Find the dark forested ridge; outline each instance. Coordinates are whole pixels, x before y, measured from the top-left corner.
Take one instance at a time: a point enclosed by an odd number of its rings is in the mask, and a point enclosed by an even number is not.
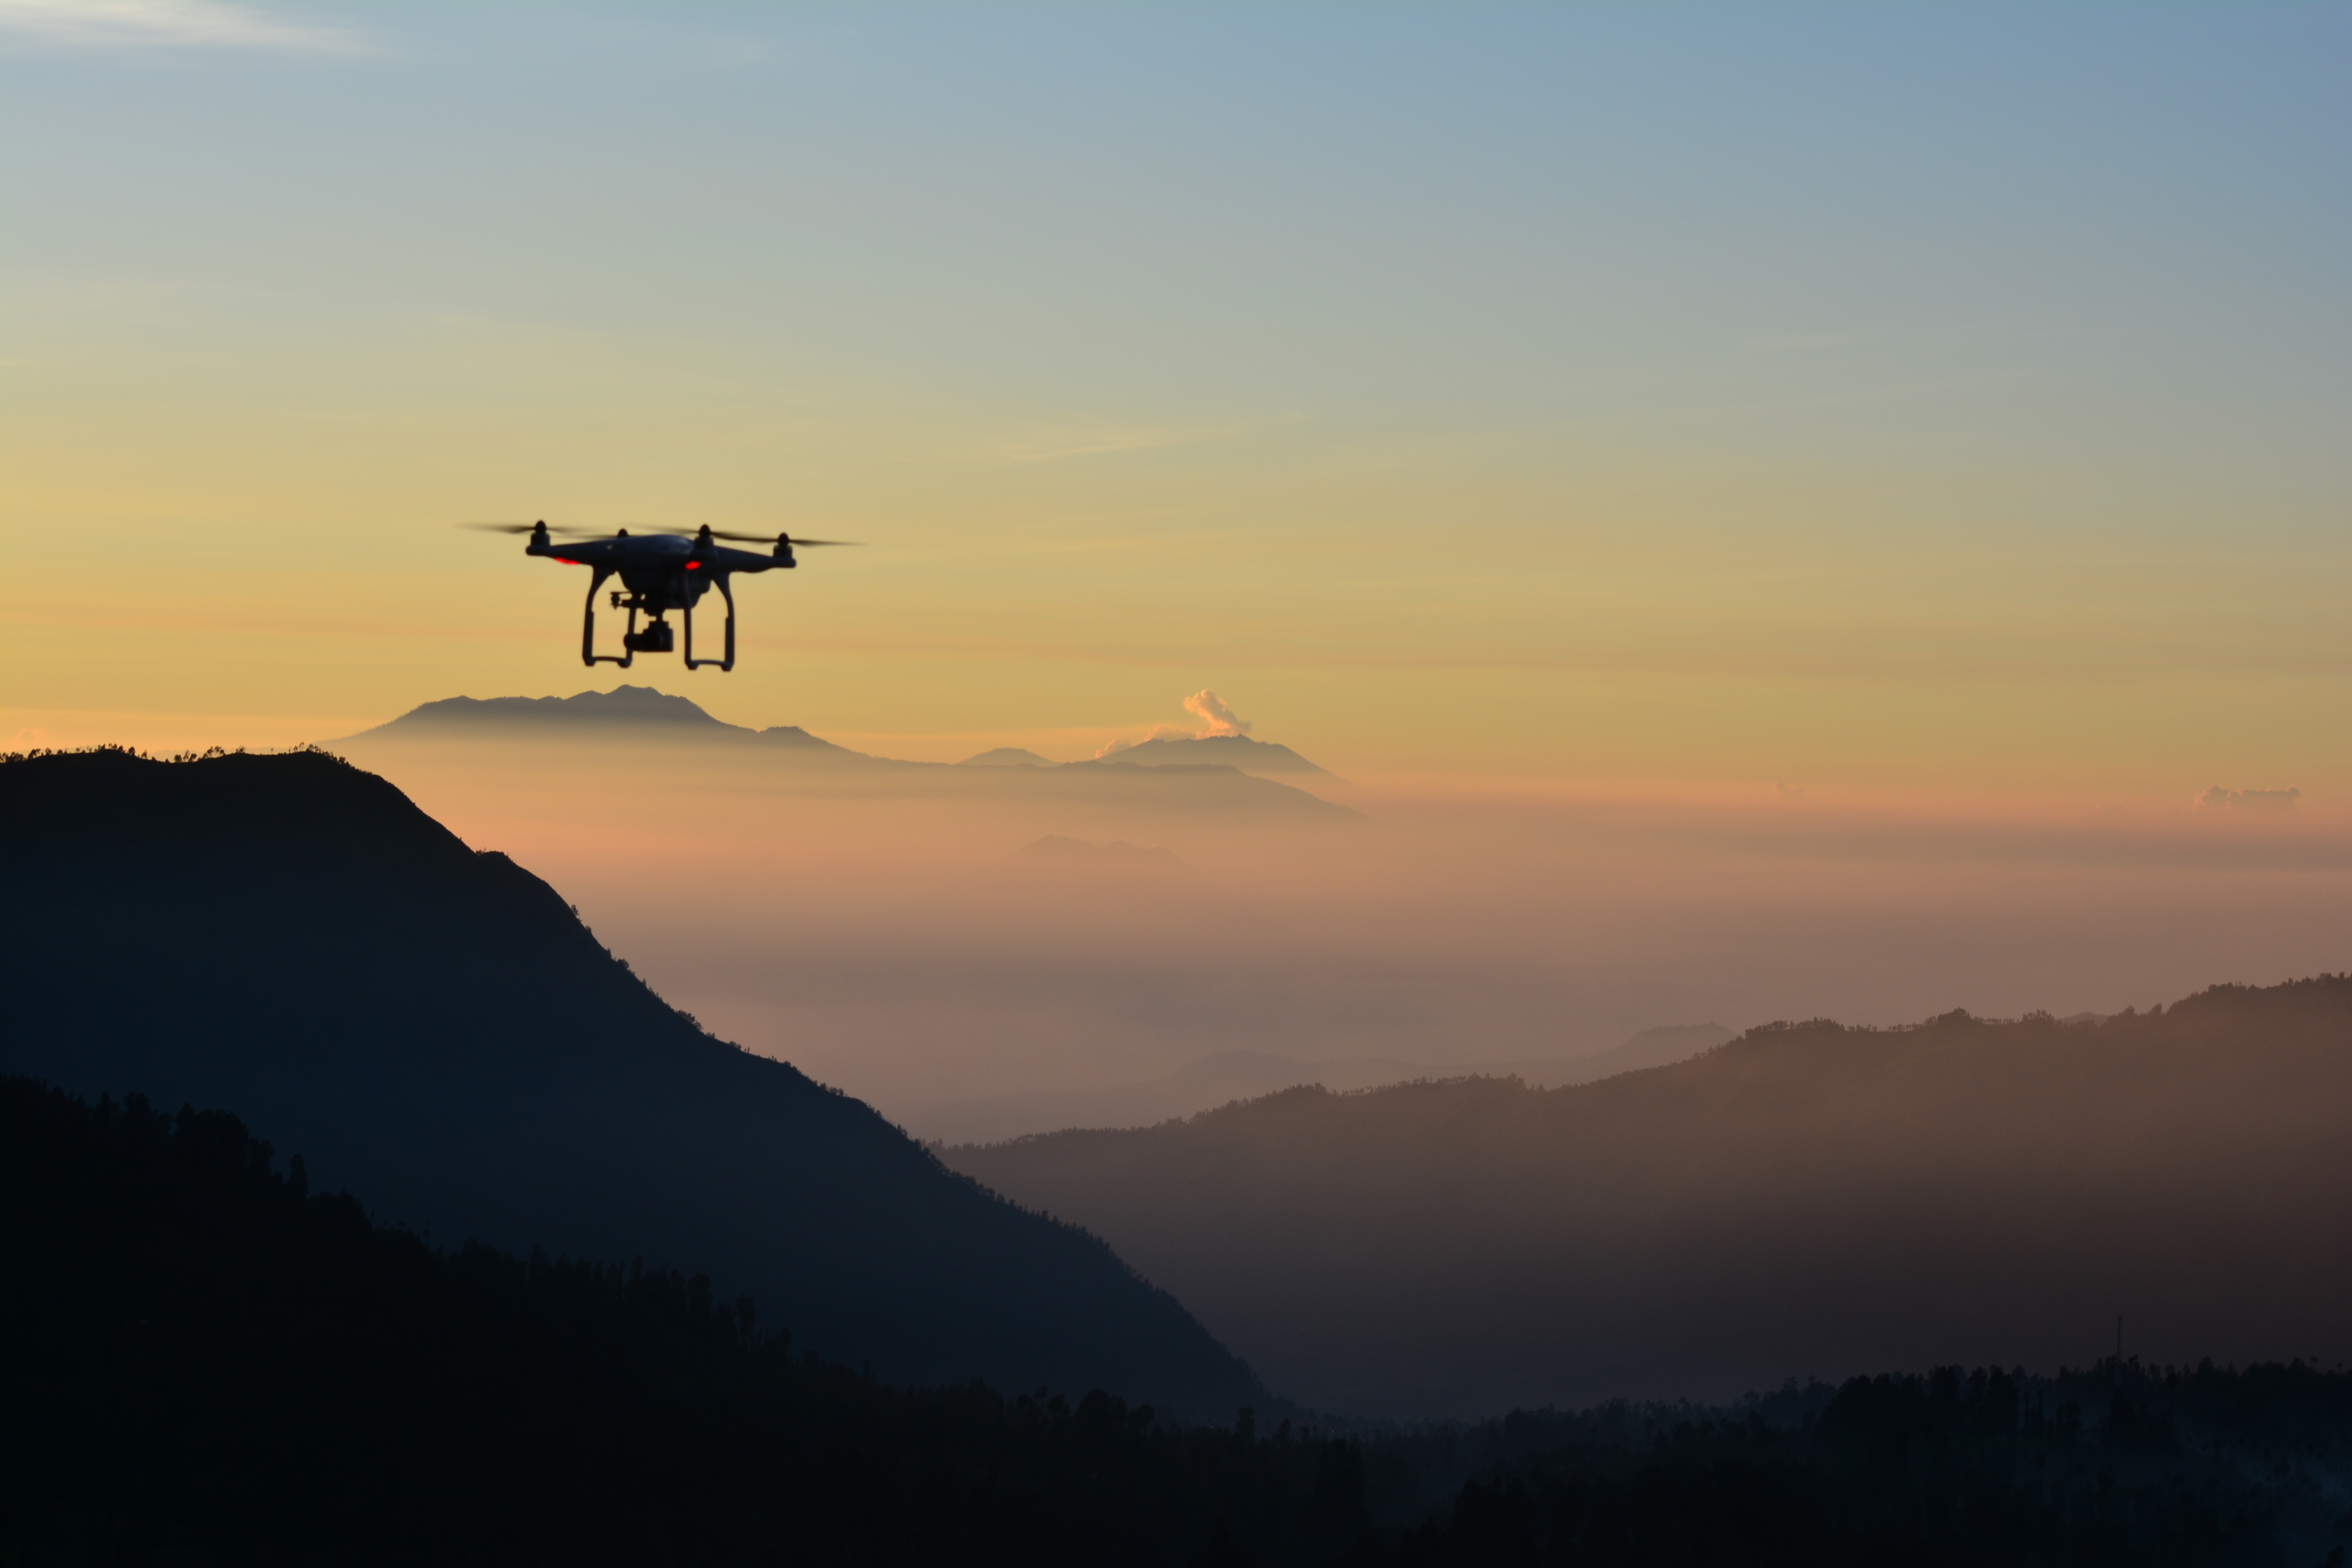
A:
[[[478,1246],[438,1252],[411,1232],[373,1226],[352,1197],[310,1194],[302,1163],[275,1173],[270,1151],[226,1112],[156,1114],[139,1098],[91,1106],[24,1079],[0,1079],[0,1332],[8,1347],[7,1420],[0,1423],[0,1563],[1190,1563],[1213,1559],[1221,1534],[1287,1560],[1327,1560],[1362,1537],[1369,1526],[1351,1444],[1265,1444],[1154,1424],[1153,1413],[1100,1393],[1003,1395],[976,1382],[909,1392],[794,1350],[790,1333],[768,1331],[752,1300],[717,1298],[707,1276],[507,1255]]]
[[[947,1161],[1020,1201],[1078,1221],[1181,1298],[1277,1388],[1315,1406],[1400,1415],[1456,1414],[1631,1394],[1721,1397],[1787,1377],[1958,1361],[2051,1367],[2108,1352],[2121,1313],[2130,1348],[2168,1360],[2352,1357],[2352,975],[2263,987],[2218,986],[2162,1010],[2099,1021],[1979,1020],[1958,1012],[1907,1029],[1854,1029],[1822,1021],[1766,1026],[1692,1061],[1552,1091],[1496,1078],[1413,1084],[1347,1095],[1297,1089],[1152,1129],[1061,1133],[942,1152]]]
[[[1168,1407],[1219,1412],[1260,1396],[1255,1381],[1171,1297],[1138,1278],[1099,1241],[985,1194],[857,1102],[706,1035],[635,979],[547,886],[498,853],[472,851],[383,781],[326,755],[231,756],[166,764],[117,752],[41,756],[0,763],[0,966],[12,1004],[0,1066],[86,1094],[142,1090],[166,1103],[229,1104],[309,1155],[317,1180],[365,1194],[378,1215],[442,1237],[589,1256],[692,1258],[729,1291],[751,1291],[809,1345],[893,1379],[1113,1387]]]
[[[2171,1372],[2117,1362],[2050,1380],[1958,1369],[1797,1388],[1727,1409],[1629,1405],[1322,1437],[1242,1418],[1218,1428],[1173,1425],[1102,1391],[1004,1395],[981,1384],[901,1390],[795,1349],[749,1300],[719,1300],[703,1276],[431,1246],[409,1231],[374,1226],[352,1197],[312,1194],[301,1161],[278,1163],[226,1112],[156,1113],[139,1099],[92,1106],[24,1079],[0,1082],[0,1342],[10,1347],[7,1420],[0,1423],[0,1563],[361,1563],[1612,1564],[2338,1564],[2346,1543],[2352,1378],[2299,1365]]]
[[[2352,1376],[2300,1364],[2172,1369],[2114,1360],[2043,1379],[1995,1368],[1855,1378],[1707,1411],[1612,1405],[1577,1413],[1537,1412],[1370,1445],[1366,1462],[1373,1475],[1470,1475],[1431,1520],[1404,1532],[1401,1559],[1410,1563],[1906,1565],[2269,1564],[2344,1568],[2352,1522]]]

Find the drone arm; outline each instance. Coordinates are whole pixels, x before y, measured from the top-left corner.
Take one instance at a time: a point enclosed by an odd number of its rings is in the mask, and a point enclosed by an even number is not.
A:
[[[727,605],[724,634],[724,657],[720,659],[697,659],[694,655],[693,630],[694,619],[693,604],[694,595],[688,593],[683,613],[685,626],[685,664],[688,671],[702,666],[716,664],[724,672],[731,671],[735,659],[735,612],[729,571],[718,571],[711,574],[714,584],[720,593]]]
[[[610,567],[597,566],[593,570],[583,609],[583,665],[592,667],[600,662],[612,662],[625,668],[631,666],[635,650],[625,635],[623,656],[599,656],[594,651],[594,605],[597,593],[614,570]],[[630,612],[628,631],[634,633],[636,612],[633,604]]]

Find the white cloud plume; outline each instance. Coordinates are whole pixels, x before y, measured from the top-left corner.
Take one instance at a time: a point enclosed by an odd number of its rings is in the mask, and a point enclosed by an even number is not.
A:
[[[2233,790],[2215,784],[2196,797],[2195,804],[2200,809],[2268,812],[2294,810],[2302,793],[2298,787]]]
[[[1185,699],[1183,706],[1205,722],[1208,728],[1202,733],[1202,737],[1246,736],[1252,729],[1250,722],[1239,719],[1213,690],[1203,689]]]
[[[191,46],[257,47],[335,53],[355,53],[361,47],[355,37],[341,31],[280,23],[247,7],[214,0],[0,0],[0,28],[35,35],[50,43],[92,47]]]
[[[1204,689],[1183,700],[1183,707],[1201,720],[1205,727],[1197,731],[1172,725],[1159,725],[1139,741],[1114,740],[1105,744],[1096,754],[1098,760],[1150,742],[1247,736],[1253,725],[1238,717],[1213,690]]]

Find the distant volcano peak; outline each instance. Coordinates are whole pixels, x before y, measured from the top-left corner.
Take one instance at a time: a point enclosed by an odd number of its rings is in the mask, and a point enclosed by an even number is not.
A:
[[[1328,772],[1283,744],[1258,741],[1243,734],[1156,738],[1106,752],[1100,760],[1146,765],[1222,763],[1253,773],[1310,773],[1328,776]]]
[[[538,727],[622,723],[651,723],[689,725],[718,730],[733,730],[686,698],[665,694],[653,688],[625,685],[606,693],[589,689],[566,698],[504,697],[480,700],[461,696],[425,703],[366,734],[486,725]]]
[[[333,744],[415,742],[560,741],[573,742],[659,736],[663,741],[733,745],[756,742],[768,750],[792,752],[804,760],[902,769],[941,766],[870,757],[786,724],[759,730],[718,720],[691,700],[646,686],[621,685],[609,691],[584,690],[567,697],[456,697],[425,703],[383,724],[341,739]],[[1179,736],[1150,740],[1115,750],[1094,760],[1143,768],[1213,766],[1259,777],[1332,774],[1285,745],[1238,735]],[[1020,747],[998,747],[966,759],[959,765],[975,770],[1056,772],[1063,764]]]
[[[479,700],[463,696],[425,703],[389,722],[344,740],[367,741],[525,738],[581,740],[657,731],[671,739],[736,743],[757,741],[810,754],[865,761],[862,755],[810,734],[796,725],[758,730],[720,721],[689,700],[651,688],[624,685],[608,692],[583,691],[567,698],[507,697]]]

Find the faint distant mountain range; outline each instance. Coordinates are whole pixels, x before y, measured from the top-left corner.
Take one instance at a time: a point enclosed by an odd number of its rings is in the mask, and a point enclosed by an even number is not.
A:
[[[371,766],[396,769],[404,748],[552,742],[585,746],[609,742],[676,751],[693,746],[710,748],[706,754],[777,761],[824,778],[865,777],[902,788],[1048,806],[1064,802],[1073,810],[1199,815],[1205,812],[1335,822],[1360,819],[1360,813],[1262,773],[1325,774],[1284,747],[1259,742],[1192,753],[1140,746],[1103,758],[1057,764],[1020,748],[999,748],[958,764],[897,760],[856,752],[788,725],[758,730],[721,722],[687,699],[625,684],[610,692],[584,691],[567,698],[455,698],[426,703],[378,727],[329,743],[333,750]]]
[[[1619,1074],[1683,1061],[1726,1044],[1735,1037],[1734,1032],[1717,1023],[1658,1026],[1641,1031],[1620,1046],[1587,1056],[1488,1063],[1469,1070],[1486,1076],[1520,1078],[1533,1087],[1555,1088],[1594,1081]]]
[[[1647,1028],[1616,1047],[1586,1056],[1445,1065],[1376,1057],[1302,1059],[1260,1051],[1227,1051],[1202,1057],[1168,1077],[1082,1089],[1043,1090],[947,1102],[908,1114],[908,1129],[918,1137],[952,1143],[982,1143],[1067,1129],[1145,1127],[1297,1086],[1318,1085],[1343,1094],[1422,1079],[1443,1080],[1467,1077],[1516,1078],[1536,1088],[1558,1088],[1686,1059],[1730,1041],[1733,1032],[1716,1023]],[[1139,856],[1130,846],[1092,847],[1057,841],[1095,858],[1044,847],[1051,839],[1031,847],[1024,853],[1093,864],[1122,848]]]
[[[688,699],[625,684],[610,692],[584,691],[569,697],[472,699],[463,696],[425,703],[391,721],[344,739],[350,742],[415,739],[485,738],[504,735],[588,737],[617,731],[661,731],[680,739],[719,742],[755,742],[808,752],[835,753],[844,760],[885,762],[814,737],[795,725],[757,730],[724,723]]]
[[[1826,1020],[1765,1026],[1692,1059],[1549,1091],[1496,1078],[1402,1084],[1346,1095],[1300,1087],[1136,1131],[1072,1131],[940,1152],[944,1160],[1012,1198],[1081,1223],[1193,1306],[1212,1330],[1293,1396],[1328,1409],[1431,1416],[1627,1394],[1704,1396],[1815,1374],[1834,1380],[1877,1364],[2054,1365],[2113,1353],[2120,1312],[2128,1354],[2176,1364],[2352,1356],[2352,974],[2263,987],[2218,986],[2158,1011],[2092,1022],[1979,1020],[1958,1011],[1906,1029],[1848,1028]]]
[[[1230,765],[1253,773],[1301,773],[1328,775],[1327,771],[1286,746],[1236,735],[1154,739],[1106,752],[1103,760],[1149,766],[1212,763]]]
[[[454,698],[427,702],[386,723],[344,739],[352,742],[505,734],[587,736],[601,732],[657,731],[683,739],[782,745],[877,763],[895,763],[828,742],[794,725],[757,730],[719,721],[688,699],[625,684],[609,692],[583,691],[570,697]],[[1331,774],[1286,746],[1238,735],[1152,740],[1111,752],[1092,761],[1136,767],[1224,765],[1250,774]],[[958,766],[1053,768],[1063,765],[1024,748],[997,747],[963,760]],[[896,763],[898,766],[933,766],[939,764]]]
[[[0,1071],[34,1075],[77,1094],[144,1092],[159,1105],[235,1105],[328,1187],[348,1186],[448,1247],[469,1238],[588,1258],[708,1267],[722,1295],[754,1293],[763,1322],[890,1380],[949,1384],[979,1376],[1013,1389],[1113,1387],[1214,1416],[1265,1392],[1171,1297],[1140,1279],[1096,1238],[1004,1203],[952,1173],[866,1105],[702,1032],[599,943],[556,891],[499,853],[472,850],[383,780],[329,755],[226,756],[174,764],[96,752],[0,763],[0,979],[12,1001]]]

